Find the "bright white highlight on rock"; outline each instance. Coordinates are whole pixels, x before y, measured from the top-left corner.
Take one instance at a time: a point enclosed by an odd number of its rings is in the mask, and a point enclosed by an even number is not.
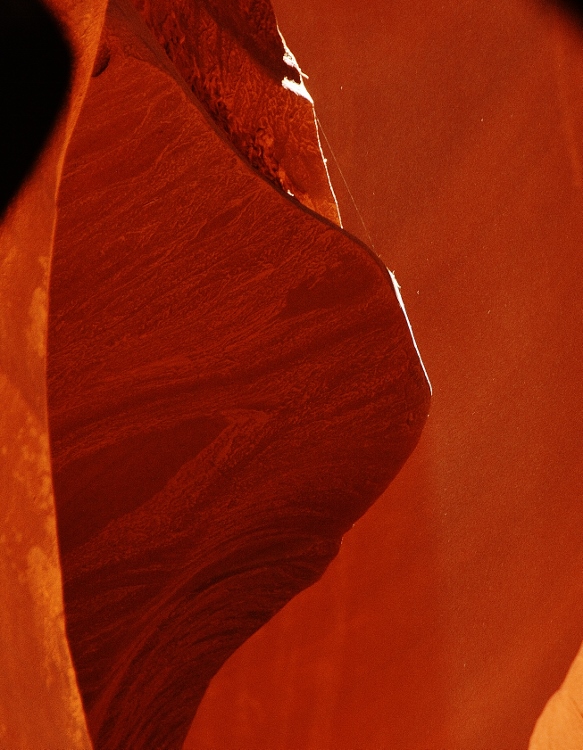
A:
[[[314,103],[312,98],[305,86],[303,82],[305,78],[308,78],[301,70],[295,57],[287,45],[283,36],[278,27],[278,32],[284,48],[284,62],[290,67],[298,71],[302,83],[299,83],[286,77],[282,81],[283,87],[305,98],[313,105]]]
[[[417,353],[431,393],[433,393],[431,384],[424,364],[419,351],[413,332],[405,307],[400,291],[400,286],[397,281],[395,274],[391,270],[387,269],[393,284],[396,296],[401,308],[408,326],[413,343]]]
[[[336,212],[338,219],[338,225],[343,228],[339,204],[334,191],[327,164],[327,160],[324,155],[319,133],[319,121],[316,115],[313,99],[304,85],[304,80],[310,78],[301,71],[301,69],[294,55],[288,47],[282,34],[278,26],[278,32],[281,39],[284,50],[284,60],[287,65],[295,70],[299,73],[300,83],[286,77],[282,78],[282,86],[286,89],[298,95],[303,97],[311,103],[318,145],[325,169],[329,187],[336,208]]]
[[[314,104],[313,100],[311,96],[307,90],[303,82],[303,75],[302,77],[302,81],[299,83],[286,77],[282,81],[282,86],[287,89],[308,100],[312,105]]]

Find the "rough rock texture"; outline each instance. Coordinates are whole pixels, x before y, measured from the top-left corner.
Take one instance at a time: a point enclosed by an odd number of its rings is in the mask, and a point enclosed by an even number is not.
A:
[[[416,444],[428,411],[429,389],[396,289],[386,268],[364,245],[303,207],[243,162],[220,129],[216,129],[133,6],[123,0],[111,4],[102,39],[107,40],[107,55],[100,54],[67,155],[61,189],[50,298],[48,382],[52,456],[69,641],[94,747],[99,749],[180,748],[207,683],[229,654],[300,590],[317,580],[337,551],[342,535],[382,492]]]
[[[238,151],[262,174],[283,190],[291,193],[305,205],[336,223],[341,223],[320,147],[313,104],[303,84],[301,72],[279,33],[270,0],[133,0],[136,7],[191,89],[216,123],[222,128]],[[281,85],[284,79],[291,90]]]
[[[345,537],[339,557],[316,586],[302,594],[231,659],[200,706],[189,748],[340,750],[391,748],[402,750],[517,750],[525,747],[544,704],[562,682],[583,638],[582,504],[583,344],[583,179],[583,49],[580,33],[533,0],[390,2],[372,0],[362,6],[343,0],[274,0],[279,25],[309,79],[319,116],[379,254],[395,269],[434,390],[431,414],[418,447],[387,493]],[[329,162],[345,225],[365,238],[364,230]]]

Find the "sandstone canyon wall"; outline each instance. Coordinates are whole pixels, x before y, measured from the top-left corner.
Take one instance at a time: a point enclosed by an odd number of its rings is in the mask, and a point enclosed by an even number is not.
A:
[[[581,292],[583,63],[580,32],[552,6],[521,2],[351,4],[338,0],[198,0],[192,3],[118,0],[110,3],[49,3],[74,55],[68,99],[37,163],[8,208],[0,233],[0,304],[2,555],[0,742],[12,748],[179,748],[205,750],[377,750],[514,750],[531,744],[532,750],[571,750],[581,745],[580,658],[553,699],[581,642]],[[415,452],[381,500],[341,539],[398,472],[418,441],[428,410],[429,388],[395,283],[384,264],[397,271],[435,390],[433,414]],[[276,30],[276,19],[300,65]]]

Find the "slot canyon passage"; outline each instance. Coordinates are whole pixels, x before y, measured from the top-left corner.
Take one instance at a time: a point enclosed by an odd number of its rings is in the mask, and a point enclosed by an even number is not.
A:
[[[275,0],[277,23],[306,74],[321,124],[320,136],[347,233],[340,231],[308,98],[297,93],[302,78],[278,39],[269,2],[110,2],[50,0],[75,54],[69,99],[36,167],[7,211],[0,233],[0,329],[2,557],[0,742],[11,748],[179,748],[186,750],[517,750],[528,746],[538,716],[564,679],[583,638],[581,583],[581,304],[583,61],[581,32],[552,6],[523,2],[424,3]],[[581,672],[578,661],[540,719],[530,750],[574,750],[583,746]],[[429,408],[429,387],[390,275],[357,236],[396,272],[434,391],[430,418],[413,453]],[[186,739],[191,717],[213,673],[234,652],[207,689]],[[396,479],[342,540],[344,534],[404,465]],[[48,426],[57,519],[50,489]],[[62,626],[61,573],[68,639]]]

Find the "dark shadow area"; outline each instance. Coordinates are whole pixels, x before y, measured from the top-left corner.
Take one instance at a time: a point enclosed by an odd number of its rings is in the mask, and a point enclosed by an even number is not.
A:
[[[0,130],[0,218],[4,214],[9,204],[33,166],[55,122],[68,90],[72,66],[71,52],[59,26],[47,9],[37,0],[4,0],[0,5],[0,88],[2,95]]]
[[[571,17],[574,20],[580,24],[583,24],[583,3],[576,0],[551,0],[551,4],[567,12]]]

